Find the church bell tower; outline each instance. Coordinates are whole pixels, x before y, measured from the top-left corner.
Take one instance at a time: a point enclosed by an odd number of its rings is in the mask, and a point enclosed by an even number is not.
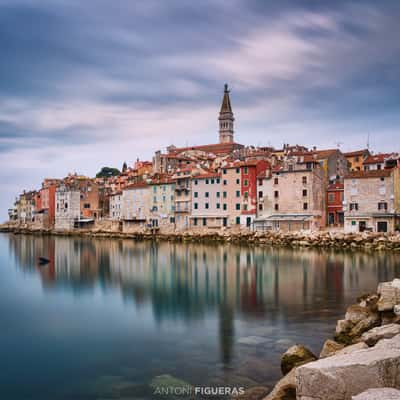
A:
[[[224,93],[221,107],[219,115],[219,143],[233,143],[234,141],[233,134],[234,136],[234,119],[230,101],[228,86],[226,83],[224,86]]]

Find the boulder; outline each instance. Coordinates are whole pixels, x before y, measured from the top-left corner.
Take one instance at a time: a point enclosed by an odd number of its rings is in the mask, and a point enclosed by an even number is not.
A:
[[[268,396],[263,399],[265,400],[296,400],[296,387],[295,376],[296,368],[294,368],[280,380],[277,383],[271,392]]]
[[[378,400],[376,399],[383,400],[399,400],[400,398],[400,391],[396,389],[390,388],[379,388],[377,389],[370,389],[364,392],[352,397],[352,400]]]
[[[335,353],[335,354],[340,355],[353,353],[353,352],[366,349],[368,348],[368,345],[363,342],[362,342],[347,346],[340,350]]]
[[[344,344],[342,344],[330,339],[329,339],[324,342],[321,352],[320,352],[319,358],[324,358],[332,355],[336,352],[344,348]]]
[[[284,376],[294,368],[294,367],[317,359],[317,357],[308,349],[305,346],[296,344],[297,345],[292,346],[282,355],[281,362],[281,370]]]
[[[354,324],[356,324],[362,320],[367,318],[370,314],[370,310],[366,307],[364,307],[358,304],[355,304],[348,307],[345,316],[345,320],[349,321]]]
[[[349,354],[336,355],[303,365],[297,368],[295,373],[297,396],[297,400],[351,400],[352,396],[359,394],[366,390],[373,388],[380,388],[391,387],[400,389],[400,375],[398,372],[400,368],[400,347],[390,344],[391,341],[388,341],[377,348],[375,347],[357,351]]]
[[[380,323],[380,319],[379,314],[372,314],[366,318],[361,320],[352,328],[348,334],[348,335],[354,343],[354,339],[356,339],[360,337],[363,333],[379,325]]]
[[[400,304],[400,279],[395,279],[391,282],[380,283],[378,287],[378,293],[380,297],[377,303],[378,309],[380,311],[393,310],[395,305]]]
[[[361,340],[369,346],[374,346],[379,340],[391,338],[395,336],[400,334],[400,325],[396,324],[390,324],[374,328],[366,332],[361,336]]]

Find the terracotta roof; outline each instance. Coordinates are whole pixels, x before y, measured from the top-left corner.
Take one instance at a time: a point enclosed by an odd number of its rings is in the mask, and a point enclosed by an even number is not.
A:
[[[123,189],[125,190],[134,189],[145,188],[149,186],[147,183],[143,182],[138,182],[140,183],[136,183],[128,185]]]
[[[202,174],[192,177],[192,179],[199,179],[216,178],[220,178],[221,175],[219,173],[213,172],[209,172],[211,173],[206,173]]]
[[[361,171],[353,171],[349,173],[345,176],[345,179],[354,179],[373,178],[388,177],[391,175],[392,171],[391,169],[380,169],[382,170]]]
[[[392,154],[390,153],[379,153],[381,154],[372,155],[368,156],[364,161],[363,164],[368,164],[383,163],[386,157],[387,158]]]
[[[240,144],[234,142],[232,143],[222,143],[203,145],[187,147],[179,148],[175,148],[168,154],[174,154],[179,153],[190,150],[196,150],[213,153],[218,154],[229,153],[236,149],[243,148],[244,146]]]
[[[325,150],[319,150],[312,152],[317,155],[317,158],[322,159],[328,157],[333,154],[338,152],[340,150],[336,149],[329,149]]]
[[[363,150],[358,150],[350,152],[348,152],[344,153],[345,157],[351,157],[363,155],[367,153],[369,154],[369,150],[367,149],[361,149]]]

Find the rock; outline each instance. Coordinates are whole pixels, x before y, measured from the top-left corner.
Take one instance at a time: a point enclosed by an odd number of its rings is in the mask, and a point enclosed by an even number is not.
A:
[[[395,305],[393,311],[396,316],[400,316],[400,304],[396,304],[398,305]]]
[[[374,312],[378,311],[377,310],[377,303],[379,299],[379,296],[376,294],[365,294],[367,295],[360,296],[357,300],[360,306],[365,307]]]
[[[384,311],[380,313],[382,322],[381,323],[382,325],[386,325],[394,323],[398,323],[400,318],[393,312],[395,311]]]
[[[349,321],[354,324],[356,324],[362,320],[367,318],[370,314],[370,310],[366,307],[363,307],[357,304],[348,307],[345,316],[345,320]]]
[[[400,398],[400,391],[396,389],[390,388],[380,388],[376,389],[370,389],[364,392],[352,397],[352,400],[399,400]]]
[[[318,358],[308,349],[302,345],[294,345],[287,350],[282,356],[281,361],[281,372],[285,375],[289,372],[296,366],[312,361],[316,360]]]
[[[376,344],[374,348],[377,349],[383,348],[383,349],[387,348],[394,349],[400,349],[400,335],[397,335],[390,339],[383,339]]]
[[[324,358],[334,354],[336,352],[344,348],[344,344],[342,344],[330,339],[326,340],[323,346],[319,356],[320,358]]]
[[[374,328],[366,332],[361,336],[361,340],[369,346],[374,346],[379,340],[384,339],[388,339],[400,334],[400,325],[396,324],[390,324]]]
[[[335,353],[337,355],[341,355],[353,353],[353,352],[366,349],[368,348],[368,345],[363,342],[362,342],[347,346],[340,350]]]
[[[400,347],[391,347],[386,343],[378,348],[370,348],[342,355],[336,355],[303,365],[297,368],[295,375],[298,400],[351,400],[351,397],[371,388],[380,388],[389,387],[400,388],[400,376],[398,372],[400,367]]]
[[[380,319],[379,314],[371,314],[371,315],[364,319],[360,321],[350,330],[349,334],[348,335],[354,343],[354,339],[356,339],[360,337],[363,333],[379,325],[380,323]]]
[[[291,371],[280,380],[277,383],[271,392],[268,396],[263,399],[265,400],[296,400],[296,392],[295,373],[297,368],[293,368]]]
[[[395,279],[391,282],[380,283],[378,287],[378,293],[380,297],[377,303],[378,309],[380,311],[393,310],[395,305],[400,304],[400,279]]]
[[[268,394],[269,390],[267,387],[261,386],[256,386],[245,390],[245,393],[237,396],[234,396],[233,399],[238,400],[261,400]]]

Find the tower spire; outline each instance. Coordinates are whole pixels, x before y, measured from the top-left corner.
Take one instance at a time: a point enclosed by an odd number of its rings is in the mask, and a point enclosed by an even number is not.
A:
[[[234,118],[233,114],[229,95],[230,91],[228,90],[228,86],[226,83],[224,86],[224,93],[220,111],[219,116],[219,143],[233,143],[234,141],[233,137],[234,131]]]

